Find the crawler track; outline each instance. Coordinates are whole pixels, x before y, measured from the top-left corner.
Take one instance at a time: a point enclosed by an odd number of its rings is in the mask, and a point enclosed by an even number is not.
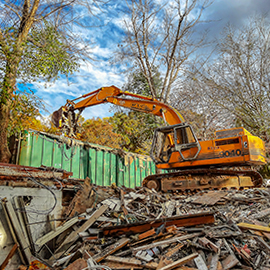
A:
[[[261,175],[257,172],[252,170],[212,169],[194,169],[190,170],[186,170],[170,173],[150,175],[143,180],[142,186],[147,187],[151,189],[153,188],[157,191],[162,191],[166,192],[171,191],[197,191],[209,189],[214,189],[218,190],[223,189],[238,189],[258,187],[262,186],[263,179]]]

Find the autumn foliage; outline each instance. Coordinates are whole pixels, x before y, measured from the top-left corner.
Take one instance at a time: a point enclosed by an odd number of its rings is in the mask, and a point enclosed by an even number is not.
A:
[[[124,143],[125,139],[121,134],[118,134],[113,131],[113,126],[109,123],[109,119],[107,118],[102,119],[98,118],[96,119],[89,119],[85,121],[82,125],[82,129],[80,137],[80,139],[87,142],[101,145],[113,148],[121,148],[121,145]]]

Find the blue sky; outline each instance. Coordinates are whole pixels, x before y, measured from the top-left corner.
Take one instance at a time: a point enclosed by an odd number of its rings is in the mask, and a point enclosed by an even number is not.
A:
[[[86,29],[79,28],[75,29],[79,34],[93,44],[89,52],[96,60],[89,63],[81,63],[80,71],[72,75],[69,81],[64,77],[51,84],[46,87],[40,83],[31,84],[31,87],[39,98],[43,99],[49,112],[52,112],[65,104],[66,100],[76,98],[83,94],[90,92],[104,86],[115,85],[120,88],[126,81],[127,75],[123,73],[126,68],[119,63],[118,66],[111,66],[110,59],[117,47],[123,37],[122,20],[126,16],[124,5],[126,1],[116,0],[111,0],[101,14],[100,10],[96,10],[97,17],[91,18],[92,23],[99,26]],[[260,14],[265,14],[270,17],[270,0],[217,0],[204,12],[204,19],[213,21],[200,27],[209,27],[209,39],[216,38],[226,24],[231,23],[237,27],[241,27],[248,19],[251,15]],[[100,105],[85,109],[83,115],[86,119],[94,117],[101,117],[111,116],[110,105]],[[85,21],[90,20],[85,14]],[[46,112],[44,116],[49,115]]]

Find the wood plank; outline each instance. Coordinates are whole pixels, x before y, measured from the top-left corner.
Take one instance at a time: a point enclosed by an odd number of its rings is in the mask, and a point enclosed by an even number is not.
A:
[[[136,251],[148,249],[159,246],[164,245],[170,244],[178,241],[182,241],[196,237],[201,235],[201,233],[196,233],[192,234],[189,234],[178,237],[176,237],[161,241],[157,242],[148,245],[140,246],[142,247],[133,248],[134,253]]]
[[[56,251],[57,255],[53,255],[55,256],[52,258],[58,259],[61,255],[62,254],[61,251],[63,252],[71,246],[75,241],[79,239],[79,233],[86,231],[97,219],[100,216],[108,209],[108,205],[103,205],[98,209],[96,210],[86,222],[75,231],[72,232],[65,240]]]
[[[27,244],[26,238],[25,238],[22,230],[18,219],[14,209],[10,201],[7,201],[6,203],[6,207],[11,220],[13,225],[14,230],[18,238],[21,248],[27,259],[29,263],[29,265],[33,257],[30,251],[30,246],[28,242]]]
[[[38,239],[37,240],[35,244],[40,247],[56,237],[63,232],[71,227],[79,221],[78,217],[75,217],[69,220],[61,226],[57,227],[55,231],[51,231]]]
[[[148,263],[142,263],[140,260],[132,258],[125,258],[109,255],[111,256],[106,257],[106,261],[117,262],[123,264],[128,264],[130,265],[142,267],[150,269],[156,269],[158,265],[158,264],[154,262]],[[124,266],[123,267],[124,269]]]
[[[13,240],[17,246],[18,248],[18,253],[21,260],[23,264],[26,264],[26,261],[24,257],[20,248],[20,243],[18,241],[17,237],[13,228],[13,226],[9,216],[8,213],[6,206],[6,203],[3,199],[2,202],[2,208],[5,215],[6,220],[11,234]]]
[[[194,258],[194,260],[196,267],[200,270],[208,270],[208,268],[205,262],[200,254],[199,253],[198,257]]]
[[[97,263],[101,261],[109,255],[113,254],[115,252],[120,249],[124,246],[128,244],[130,240],[129,238],[123,238],[121,239],[115,243],[105,248],[101,253],[97,254],[92,257]]]
[[[29,241],[32,254],[35,254],[36,250],[35,249],[35,245],[33,240],[32,235],[30,228],[30,226],[28,226],[29,222],[27,214],[25,208],[25,203],[22,196],[19,196],[18,199],[19,206],[22,210],[22,212],[21,212],[24,222]]]
[[[265,226],[251,224],[245,223],[241,223],[237,224],[238,227],[242,229],[250,229],[252,230],[265,232],[270,233],[270,228]]]
[[[4,270],[7,265],[8,264],[10,259],[12,258],[16,251],[18,247],[18,246],[15,242],[15,244],[12,248],[8,255],[2,264],[1,263],[0,270]]]
[[[222,269],[222,266],[220,262],[219,261],[220,252],[220,248],[222,244],[222,239],[220,239],[219,241],[218,239],[217,245],[216,245],[218,249],[218,252],[213,255],[211,260],[209,270],[218,270],[220,266]]]
[[[170,264],[159,269],[160,270],[168,270],[173,269],[186,263],[194,259],[198,256],[198,253],[194,253],[190,255],[189,255],[174,262]]]
[[[229,269],[235,266],[239,263],[239,261],[236,257],[236,256],[231,254],[227,257],[221,262],[224,269]]]

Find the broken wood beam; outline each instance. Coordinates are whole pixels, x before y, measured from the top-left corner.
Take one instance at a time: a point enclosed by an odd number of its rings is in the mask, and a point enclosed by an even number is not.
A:
[[[63,252],[71,246],[75,241],[79,239],[79,233],[86,231],[97,219],[100,216],[108,209],[108,205],[102,205],[102,206],[98,208],[84,224],[75,231],[72,232],[65,240],[56,251],[57,255],[52,256],[57,259],[61,256],[62,253],[60,252]]]
[[[112,226],[108,227],[104,227],[102,230],[104,236],[112,236],[116,235],[118,236],[124,234],[128,234],[126,235],[133,234],[142,233],[152,229],[152,228],[156,228],[164,224],[164,219],[152,219],[154,220],[149,220],[145,222],[134,223],[125,225]],[[184,215],[168,218],[166,218],[166,227],[169,226],[174,225],[178,227],[182,227],[199,225],[204,224],[210,224],[215,222],[214,216],[214,212],[204,212],[198,214]]]
[[[10,259],[13,257],[18,247],[18,246],[15,242],[15,244],[12,248],[8,255],[1,265],[0,268],[0,270],[4,270],[8,264]]]
[[[155,235],[156,233],[155,229],[150,229],[152,230],[149,230],[143,233],[138,236],[138,240],[141,240],[151,236]]]
[[[218,253],[219,249],[216,245],[205,237],[202,237],[201,239],[200,237],[198,241],[202,246],[207,247],[211,249],[216,253]]]
[[[157,242],[151,244],[138,247],[133,249],[134,252],[141,250],[150,249],[154,247],[170,244],[175,242],[182,241],[196,237],[201,235],[201,233],[195,233],[193,234],[189,234],[178,237],[176,237],[161,241]]]
[[[111,256],[106,257],[106,261],[115,262],[123,264],[128,264],[130,265],[142,267],[150,269],[156,269],[158,265],[158,264],[154,262],[146,263],[141,263],[143,262],[139,260],[134,258],[125,258],[109,255]]]
[[[190,255],[189,255],[174,262],[159,269],[160,270],[170,270],[182,265],[194,259],[198,256],[198,253],[194,253]]]
[[[51,231],[40,238],[38,239],[37,240],[35,244],[40,248],[40,247],[56,237],[60,234],[66,230],[71,227],[79,221],[78,217],[75,217],[69,220],[61,226],[57,227],[55,231]]]
[[[101,253],[99,253],[92,257],[97,263],[101,261],[109,255],[113,254],[115,252],[123,247],[128,244],[129,240],[130,242],[129,238],[122,238],[120,240],[104,249]]]

